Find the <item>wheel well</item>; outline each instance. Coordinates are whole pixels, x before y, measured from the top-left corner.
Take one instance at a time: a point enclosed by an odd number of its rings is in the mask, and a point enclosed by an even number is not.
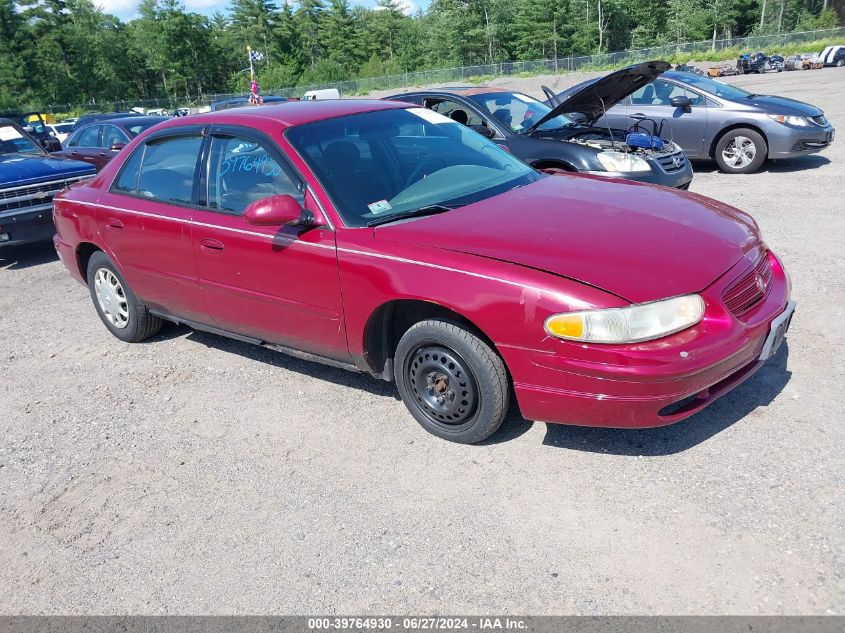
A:
[[[768,149],[768,140],[766,135],[762,129],[753,124],[748,124],[738,123],[729,126],[721,130],[719,134],[715,136],[710,146],[709,155],[711,158],[715,159],[716,146],[723,136],[730,131],[741,128],[751,129],[761,135],[765,142]]]
[[[400,339],[409,328],[418,322],[434,318],[446,319],[462,324],[487,343],[492,349],[496,350],[495,344],[477,326],[464,316],[450,309],[435,303],[419,300],[394,300],[384,304],[375,310],[368,320],[364,333],[364,357],[372,372],[387,380],[393,380],[392,369],[393,355]]]
[[[79,244],[76,254],[80,273],[83,279],[87,279],[87,270],[89,261],[92,255],[96,252],[101,251],[101,249],[92,243],[83,242]]]
[[[547,159],[542,159],[532,163],[531,166],[536,169],[561,169],[567,171],[573,172],[577,171],[574,166],[561,160]]]

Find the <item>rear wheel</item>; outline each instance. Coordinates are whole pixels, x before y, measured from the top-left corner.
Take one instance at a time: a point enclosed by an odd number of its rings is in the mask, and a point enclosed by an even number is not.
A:
[[[719,140],[715,149],[715,159],[721,171],[726,173],[741,174],[754,172],[762,166],[766,159],[768,151],[767,144],[761,135],[752,129],[738,128],[727,132]]]
[[[437,319],[431,319],[414,324],[401,338],[396,351],[395,377],[401,397],[412,415],[427,431],[442,438],[458,443],[474,443],[482,441],[494,433],[502,423],[508,410],[509,393],[507,375],[503,361],[488,344],[472,332],[455,322]]]
[[[114,336],[126,342],[139,342],[154,335],[161,329],[162,320],[149,312],[146,306],[139,302],[115,265],[103,252],[99,251],[93,254],[88,262],[87,277],[90,293],[96,310],[103,323]]]

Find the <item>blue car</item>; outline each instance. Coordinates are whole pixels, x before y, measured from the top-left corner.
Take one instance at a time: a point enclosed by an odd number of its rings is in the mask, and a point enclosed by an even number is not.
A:
[[[52,217],[52,199],[57,192],[76,182],[90,178],[95,172],[94,167],[84,162],[51,156],[15,122],[7,119],[0,119],[0,248],[12,245],[49,240],[55,232]]]

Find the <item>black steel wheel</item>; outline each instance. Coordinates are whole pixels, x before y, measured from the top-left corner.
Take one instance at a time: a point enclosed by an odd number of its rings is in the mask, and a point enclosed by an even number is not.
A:
[[[423,415],[427,417],[432,424],[449,426],[458,431],[470,424],[477,407],[479,398],[475,379],[466,362],[457,352],[441,345],[423,343],[407,357],[405,370],[407,383],[415,398],[415,404]]]
[[[507,413],[509,397],[507,373],[503,361],[487,342],[460,324],[446,320],[432,319],[416,323],[405,333],[397,345],[394,367],[395,377],[400,394],[411,414],[426,430],[442,438],[461,443],[474,443],[486,439],[498,429]]]

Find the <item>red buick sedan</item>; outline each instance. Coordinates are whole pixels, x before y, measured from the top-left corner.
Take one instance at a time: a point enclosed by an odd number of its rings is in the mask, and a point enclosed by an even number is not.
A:
[[[167,121],[138,136],[98,176],[55,197],[56,248],[69,271],[89,288],[94,306],[109,332],[130,343],[155,334],[165,319],[395,382],[415,420],[433,434],[456,442],[477,442],[497,431],[514,394],[525,418],[549,422],[612,427],[655,427],[688,417],[749,377],[779,348],[794,309],[788,276],[749,215],[718,202],[679,190],[581,175],[550,175],[535,171],[477,133],[430,110],[396,102],[344,100],[245,108]]]

